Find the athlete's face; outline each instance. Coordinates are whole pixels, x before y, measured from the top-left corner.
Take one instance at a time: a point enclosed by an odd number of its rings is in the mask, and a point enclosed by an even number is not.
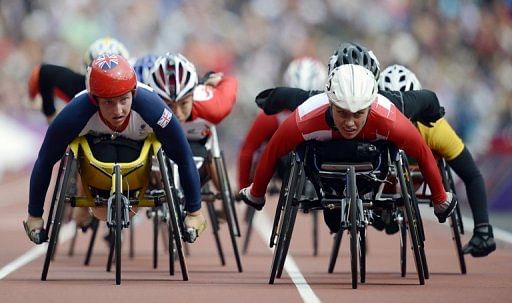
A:
[[[193,97],[191,93],[180,100],[176,102],[172,102],[166,101],[167,105],[171,108],[174,113],[178,118],[180,122],[183,122],[187,120],[191,114],[192,110],[193,101]]]
[[[118,127],[122,125],[129,116],[131,110],[132,100],[132,92],[129,92],[120,96],[111,98],[103,98],[97,97],[98,104],[100,113],[104,119],[114,127]]]
[[[352,139],[356,137],[362,129],[366,123],[370,107],[361,110],[355,113],[349,111],[338,107],[334,105],[331,105],[331,108],[333,115],[334,122],[336,127],[341,134],[343,138],[348,139]]]

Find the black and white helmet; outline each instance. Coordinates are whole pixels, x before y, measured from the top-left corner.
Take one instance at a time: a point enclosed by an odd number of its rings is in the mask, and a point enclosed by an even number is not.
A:
[[[359,65],[364,67],[371,71],[375,78],[375,79],[379,79],[380,69],[380,64],[373,52],[365,47],[354,42],[350,42],[346,43],[342,43],[335,52],[330,58],[328,66],[329,75],[333,69],[337,67],[342,65],[349,64]]]
[[[400,91],[419,90],[423,88],[414,73],[404,66],[395,64],[390,66],[383,70],[378,81],[378,85],[380,90],[389,91]]]
[[[323,90],[327,76],[327,69],[324,64],[317,60],[309,57],[304,57],[293,60],[288,66],[284,74],[284,82],[286,86],[303,89],[307,91],[314,90]]]
[[[165,101],[176,102],[194,90],[198,83],[198,77],[195,66],[184,56],[179,53],[166,53],[165,55],[157,58],[150,72],[147,84],[155,90]]]

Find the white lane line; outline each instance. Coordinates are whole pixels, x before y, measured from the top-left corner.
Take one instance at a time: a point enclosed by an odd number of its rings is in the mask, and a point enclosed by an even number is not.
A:
[[[4,279],[8,275],[29,263],[36,259],[40,256],[45,254],[47,250],[48,242],[38,245],[33,247],[24,254],[0,269],[0,280]],[[59,238],[59,243],[63,243],[67,241],[73,237],[75,229],[75,223],[71,222],[61,227]]]
[[[304,302],[310,303],[320,303],[321,301],[311,288],[301,273],[297,265],[294,260],[290,254],[288,254],[285,263],[284,268],[288,274],[291,278]],[[272,225],[268,217],[262,212],[259,212],[254,218],[254,225],[256,230],[265,243],[267,243],[271,233]],[[269,248],[270,252],[274,250]]]

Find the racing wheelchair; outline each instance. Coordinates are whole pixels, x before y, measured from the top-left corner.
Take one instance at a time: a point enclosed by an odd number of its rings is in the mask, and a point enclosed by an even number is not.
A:
[[[151,207],[167,205],[169,212],[168,228],[169,232],[169,256],[172,257],[172,251],[176,250],[179,258],[183,280],[188,281],[188,272],[184,254],[182,240],[190,242],[194,240],[189,232],[184,230],[183,215],[176,200],[177,194],[171,184],[171,176],[161,144],[152,133],[143,143],[139,155],[135,160],[125,163],[112,163],[102,162],[96,159],[86,137],[78,137],[70,145],[65,155],[61,161],[49,212],[46,227],[49,242],[42,271],[41,280],[46,280],[51,260],[56,248],[60,228],[62,223],[65,204],[75,207],[106,207],[107,225],[112,236],[114,249],[109,253],[115,252],[116,273],[115,280],[118,286],[121,282],[121,230],[130,226],[130,207]],[[162,177],[163,193],[152,195],[146,194],[152,155],[156,155]],[[78,169],[81,178],[84,192],[83,196],[74,195],[70,194],[70,179]]]
[[[404,214],[403,222],[409,232],[419,282],[422,286],[425,282],[426,258],[419,234],[419,221],[411,199],[414,194],[407,185],[403,154],[388,142],[376,142],[372,144],[365,142],[337,140],[325,142],[309,141],[289,154],[290,168],[281,189],[270,240],[270,248],[275,246],[269,283],[274,284],[276,278],[281,277],[291,239],[297,213],[300,208],[305,212],[316,209],[324,210],[324,215],[329,214],[329,229],[340,234],[347,230],[350,237],[350,262],[352,282],[352,288],[358,288],[358,275],[362,284],[366,281],[366,227],[372,223],[373,212],[384,209],[394,209]],[[395,167],[397,172],[395,176],[402,187],[400,193],[393,197],[385,198],[380,195],[384,184],[388,182],[389,167]],[[312,201],[304,198],[304,186],[306,179],[310,180],[316,188],[318,200]]]
[[[227,222],[231,244],[232,245],[238,272],[243,272],[242,264],[237,242],[237,237],[241,236],[235,205],[235,200],[231,188],[226,166],[225,158],[220,146],[217,131],[215,125],[208,124],[207,127],[200,123],[197,124],[192,123],[182,125],[190,144],[197,143],[196,146],[200,145],[202,149],[205,148],[206,156],[195,155],[194,159],[196,163],[196,167],[200,170],[200,176],[202,167],[209,164],[208,161],[213,161],[215,173],[215,176],[201,176],[203,184],[201,190],[202,199],[206,204],[210,220],[211,226],[220,260],[222,266],[226,265],[224,253],[221,243],[219,231],[220,229],[219,215],[214,208],[214,202],[218,200],[222,200],[222,206],[225,218]],[[206,140],[203,136],[199,136],[203,141],[199,142],[194,140],[198,128],[202,130],[206,129],[210,133]],[[180,189],[178,170],[175,167],[171,169],[178,191],[178,195],[182,195]],[[213,177],[217,179],[219,189],[216,191],[216,186],[212,186],[209,181],[213,181]]]

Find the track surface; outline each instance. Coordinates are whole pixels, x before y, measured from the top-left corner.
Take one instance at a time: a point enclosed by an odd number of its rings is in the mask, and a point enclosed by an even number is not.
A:
[[[498,241],[498,251],[486,258],[465,257],[469,274],[461,276],[448,224],[441,225],[425,218],[427,245],[426,249],[431,275],[423,287],[418,284],[410,249],[408,257],[408,274],[404,279],[399,276],[399,235],[390,236],[369,228],[369,250],[367,258],[367,282],[355,290],[351,289],[348,242],[345,237],[334,273],[328,274],[327,269],[332,239],[321,222],[319,256],[312,257],[311,216],[299,214],[294,232],[288,261],[282,279],[277,279],[275,285],[268,284],[272,253],[268,246],[268,236],[262,237],[269,226],[276,203],[276,197],[269,199],[266,209],[256,215],[256,229],[252,235],[248,253],[242,256],[244,272],[238,274],[230,243],[226,224],[221,225],[222,244],[226,255],[226,266],[221,266],[210,228],[206,231],[196,243],[190,246],[190,255],[187,259],[190,281],[182,282],[178,264],[176,275],[170,276],[168,270],[168,257],[160,242],[159,265],[157,269],[152,269],[152,234],[150,221],[146,219],[142,210],[140,221],[135,230],[135,259],[128,258],[128,245],[123,246],[122,284],[116,287],[114,272],[105,272],[105,266],[108,252],[106,243],[101,239],[104,229],[100,230],[90,267],[82,266],[90,234],[79,233],[74,256],[67,256],[70,240],[60,243],[55,260],[50,267],[47,282],[40,281],[45,247],[32,245],[24,233],[21,222],[26,217],[26,204],[28,200],[28,176],[0,184],[1,197],[0,207],[0,302],[105,302],[109,301],[126,302],[160,301],[165,302],[326,302],[465,302],[512,302],[512,245],[505,241]],[[243,233],[246,229],[243,220],[245,205],[237,205]],[[468,242],[471,231],[467,228],[462,242]],[[422,210],[425,217],[431,217],[432,209]],[[24,259],[28,253],[36,257]],[[238,240],[240,251],[243,240]],[[69,232],[74,231],[70,225]]]

